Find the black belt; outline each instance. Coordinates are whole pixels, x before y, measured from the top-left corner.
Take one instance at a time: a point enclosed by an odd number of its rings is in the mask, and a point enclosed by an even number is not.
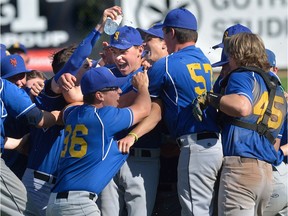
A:
[[[143,149],[145,150],[141,150],[140,155],[142,157],[151,157],[151,153],[150,150],[147,150]],[[136,156],[135,151],[134,149],[130,149],[129,154],[132,156]]]
[[[196,135],[197,141],[200,140],[213,138],[217,139],[219,138],[218,133],[212,132],[199,132],[201,133],[197,133],[197,137]],[[182,145],[181,138],[177,138],[176,141],[176,142],[180,148]]]
[[[218,139],[218,134],[213,132],[206,132],[202,133],[198,133],[197,136],[197,140],[201,140],[205,139],[214,138]]]
[[[55,184],[56,182],[56,178],[50,175],[48,175],[41,173],[37,171],[34,171],[34,178],[42,180],[48,182],[52,182],[50,183]],[[52,181],[50,180],[52,177]]]
[[[61,192],[57,193],[56,198],[57,199],[67,199],[69,195],[69,191],[67,192]],[[89,199],[92,200],[96,197],[96,194],[92,193],[89,193]]]

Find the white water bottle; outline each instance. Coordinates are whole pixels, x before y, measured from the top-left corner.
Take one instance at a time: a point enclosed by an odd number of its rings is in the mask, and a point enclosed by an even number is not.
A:
[[[121,22],[123,17],[121,13],[120,15],[117,16],[116,20],[113,20],[109,17],[107,17],[104,27],[104,32],[109,35],[113,35],[115,33],[119,26]]]

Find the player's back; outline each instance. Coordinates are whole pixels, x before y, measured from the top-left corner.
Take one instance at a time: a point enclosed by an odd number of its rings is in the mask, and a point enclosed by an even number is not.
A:
[[[277,154],[273,146],[265,136],[261,136],[255,131],[230,124],[230,117],[226,116],[224,118],[223,136],[222,136],[224,148],[223,148],[225,156],[233,155],[256,158],[267,162],[272,163],[276,160]],[[248,71],[250,72],[239,72],[232,73],[229,79],[229,83],[225,91],[226,94],[236,94],[245,95],[250,101],[253,107],[253,110],[251,114],[245,117],[239,117],[236,119],[253,124],[259,123],[263,118],[264,113],[268,105],[269,97],[268,90],[262,77],[258,74]],[[272,136],[276,138],[282,126],[286,110],[286,104],[284,96],[280,86],[276,90],[276,94],[272,108],[272,115],[274,115],[273,121],[269,120],[268,123],[269,131],[271,132]],[[257,144],[261,142],[261,146]]]
[[[154,64],[149,75],[149,91],[152,96],[161,96],[164,104],[165,113],[164,118],[171,133],[176,137],[187,134],[205,131],[212,131],[217,132],[219,130],[216,124],[216,110],[208,108],[203,116],[204,125],[202,122],[198,122],[194,117],[192,113],[192,102],[205,91],[210,91],[212,87],[212,68],[209,61],[200,49],[193,46],[189,46],[159,60],[159,61]]]
[[[113,138],[115,131],[119,131],[130,126],[131,118],[128,109],[118,109],[114,107],[108,107],[108,106],[98,109],[94,106],[90,105],[83,105],[69,108],[64,112],[65,132],[64,146],[59,163],[59,174],[53,191],[56,192],[62,191],[81,190],[92,191],[94,192],[101,191],[106,183],[111,179],[124,162],[128,155],[124,155],[118,150],[118,146],[116,142]],[[116,123],[122,115],[123,119],[122,123]],[[95,179],[99,179],[99,183],[95,183]]]

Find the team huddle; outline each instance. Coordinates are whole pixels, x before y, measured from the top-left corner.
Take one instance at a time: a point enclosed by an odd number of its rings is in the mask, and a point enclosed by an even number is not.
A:
[[[163,22],[157,23],[148,29],[135,28],[127,25],[118,28],[108,42],[104,41],[100,60],[91,60],[89,56],[102,35],[107,18],[114,20],[123,12],[118,5],[104,10],[101,20],[89,34],[77,46],[71,45],[56,52],[52,59],[53,77],[47,80],[40,72],[27,70],[24,56],[7,52],[5,45],[1,44],[1,76],[0,81],[1,105],[1,215],[56,215],[151,216],[155,205],[160,172],[160,157],[164,134],[172,140],[179,151],[177,170],[177,199],[181,207],[180,211],[171,215],[220,215],[267,215],[288,215],[287,114],[287,96],[277,75],[276,58],[274,53],[266,48],[262,39],[248,28],[240,24],[228,27],[224,33],[222,42],[212,47],[222,49],[221,60],[213,65],[197,45],[198,36],[198,25],[196,17],[187,9],[182,8],[170,10]],[[26,157],[27,163],[21,172],[10,166],[19,153],[15,153],[15,149]],[[222,67],[217,80],[213,80],[213,67]]]

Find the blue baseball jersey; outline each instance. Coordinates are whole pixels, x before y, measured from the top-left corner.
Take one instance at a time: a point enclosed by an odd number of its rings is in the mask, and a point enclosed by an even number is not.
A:
[[[67,104],[62,94],[55,94],[50,88],[51,85],[50,84],[53,78],[49,80],[45,80],[45,86],[44,88],[37,97],[34,98],[34,101],[37,107],[40,109],[50,112],[54,110],[62,110]]]
[[[205,110],[203,114],[203,122],[198,122],[192,114],[192,102],[200,95],[204,92],[212,90],[212,68],[209,61],[200,49],[194,46],[190,46],[171,54],[166,57],[161,59],[154,63],[151,69],[148,73],[149,79],[149,89],[151,97],[161,97],[164,105],[164,119],[168,129],[172,137],[176,138],[183,135],[205,131],[215,132],[219,132],[219,129],[216,123],[216,111],[214,108],[210,107]]]
[[[33,169],[39,171],[56,176],[57,176],[57,169],[61,150],[63,145],[64,135],[64,131],[63,126],[56,125],[49,128],[31,128],[30,133],[30,151],[28,161],[27,168]]]
[[[32,146],[27,167],[33,169],[57,176],[58,163],[60,155],[62,148],[64,137],[64,127],[56,125],[55,126],[45,129],[32,128],[30,132],[31,137],[31,142]],[[60,71],[55,75],[54,79],[57,81],[62,74],[68,72],[75,75],[81,66],[84,61],[91,53],[94,45],[101,35],[99,32],[93,29],[82,41],[66,63]],[[48,111],[57,110],[62,110],[67,104],[62,94],[56,94],[52,92],[50,88],[52,79],[45,81],[45,87],[43,91],[35,98],[35,102],[37,106],[41,109]]]
[[[53,192],[57,192],[81,190],[93,192],[99,194],[117,172],[126,160],[128,155],[121,153],[118,149],[118,145],[114,137],[116,133],[131,126],[133,122],[133,112],[128,108],[124,108],[122,109],[108,106],[99,109],[91,105],[85,104],[81,106],[68,107],[64,112],[65,130],[65,137],[58,168],[59,168],[59,172],[55,186],[52,190]]]
[[[28,163],[27,167],[32,169],[57,176],[57,169],[64,138],[64,126],[55,125],[49,128],[40,128],[32,127],[30,130],[30,151]],[[41,92],[35,99],[35,103],[37,107],[43,110],[49,111],[58,110],[62,110],[67,104],[62,94],[56,94],[51,91],[47,86],[47,82],[52,81],[48,79],[45,83],[45,88]]]
[[[137,74],[138,72],[142,72],[144,69],[145,68],[141,66],[140,68],[139,68],[135,71],[126,76],[127,80],[121,87],[122,93],[122,95],[127,93],[133,90],[134,90],[132,83],[133,76]],[[126,77],[124,76],[123,76],[117,67],[113,67],[109,66],[111,67],[109,68],[116,77]]]
[[[5,148],[4,147],[4,143],[5,133],[4,126],[5,120],[8,115],[18,119],[28,112],[33,108],[37,106],[32,102],[30,98],[27,94],[23,89],[19,89],[17,86],[10,82],[4,79],[0,79],[0,92],[1,96],[0,100],[1,124],[1,149]]]
[[[142,136],[133,146],[135,148],[159,148],[160,142],[161,144],[162,139],[161,135],[162,129],[159,125],[152,130],[148,133]],[[133,88],[132,82],[133,76],[139,72],[141,72],[145,69],[142,65],[140,68],[126,76],[127,80],[121,87],[122,93],[122,95],[127,93],[131,91],[137,91],[137,90]],[[123,138],[128,135],[129,132],[133,130],[133,128],[137,126],[135,125],[136,126],[130,128],[126,130],[124,130],[119,133],[117,133],[116,138],[118,140]],[[116,77],[123,77],[123,76],[117,67],[112,67],[110,64],[110,69]]]
[[[272,145],[265,136],[259,134],[255,131],[236,126],[229,124],[230,117],[225,114],[223,118],[224,126],[222,132],[222,139],[224,156],[238,156],[254,158],[270,163],[274,163],[277,159],[277,153]],[[234,94],[242,95],[248,98],[253,108],[252,114],[248,116],[236,118],[242,121],[250,123],[256,123],[260,122],[268,104],[268,92],[264,81],[260,75],[253,72],[248,71],[246,72],[235,72],[230,75],[225,91],[225,95]],[[286,103],[281,88],[278,86],[272,109],[273,121],[271,118],[268,122],[268,127],[272,133],[273,137],[277,137],[281,128],[286,112]]]
[[[282,136],[278,138],[282,139],[281,140],[280,142],[280,146],[288,144],[287,143],[287,138],[288,132],[287,128],[288,120],[287,122],[288,118],[288,114],[287,112],[285,119],[285,120],[281,129],[280,135]],[[283,151],[280,149],[279,148],[278,154],[278,158],[276,163],[274,163],[275,166],[279,165],[283,160],[286,163],[288,163],[288,157],[284,155]]]

